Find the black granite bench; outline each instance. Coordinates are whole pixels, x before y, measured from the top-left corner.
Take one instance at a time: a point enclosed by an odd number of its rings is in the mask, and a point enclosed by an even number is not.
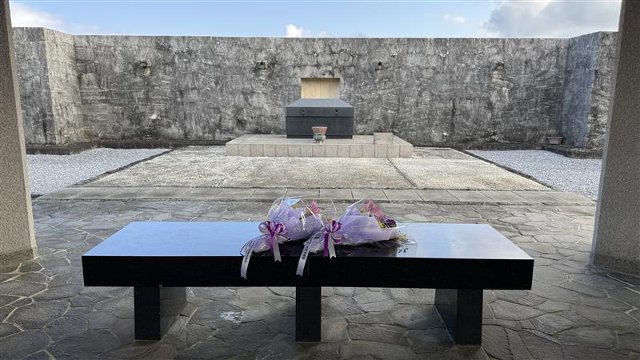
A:
[[[321,287],[436,288],[435,305],[455,342],[459,344],[481,344],[483,289],[531,289],[534,260],[489,225],[412,223],[403,225],[403,231],[414,243],[391,241],[372,246],[337,247],[337,258],[330,259],[320,256],[310,256],[303,277],[295,275],[301,243],[281,246],[282,263],[275,263],[272,256],[252,256],[247,279],[240,278],[241,257],[239,250],[246,241],[257,234],[258,222],[136,222],[130,224],[83,255],[82,261],[85,286],[134,286],[135,338],[140,339],[160,339],[186,302],[186,287],[237,286],[296,286],[296,341],[316,342],[321,340]]]

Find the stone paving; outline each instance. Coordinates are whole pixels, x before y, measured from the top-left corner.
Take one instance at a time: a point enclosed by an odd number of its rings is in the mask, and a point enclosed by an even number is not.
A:
[[[173,187],[206,188],[319,188],[347,189],[352,188],[383,189],[448,189],[471,190],[549,190],[545,186],[472,156],[452,149],[438,148],[427,148],[415,149],[413,158],[392,159],[358,158],[251,157],[225,156],[222,147],[186,147],[138,164],[119,172],[105,176],[86,185],[100,187]]]
[[[81,255],[132,220],[206,221],[259,219],[266,211],[270,203],[264,201],[120,200],[83,200],[37,199],[33,205],[39,257],[18,266],[2,265],[0,272],[0,359],[93,358],[205,358],[316,359],[349,358],[406,359],[420,358],[521,359],[640,359],[640,279],[619,275],[594,272],[588,265],[595,209],[594,203],[565,201],[554,196],[554,203],[503,204],[488,202],[451,203],[418,201],[410,203],[387,200],[383,207],[401,222],[419,221],[465,223],[489,223],[536,259],[532,291],[485,291],[483,341],[482,347],[453,346],[433,305],[433,290],[362,288],[323,288],[323,343],[299,345],[294,340],[294,288],[190,288],[187,307],[162,341],[134,341],[133,336],[133,296],[130,288],[82,287]]]
[[[105,200],[150,199],[183,200],[236,201],[242,201],[271,202],[275,199],[282,196],[307,196],[324,201],[342,201],[347,202],[370,198],[379,202],[401,201],[410,203],[421,202],[462,205],[467,204],[517,204],[521,205],[530,204],[563,205],[571,204],[594,205],[593,201],[583,196],[571,193],[552,191],[508,191],[486,190],[482,191],[460,190],[424,190],[402,189],[360,189],[356,188],[334,189],[306,189],[294,188],[276,189],[254,188],[194,188],[172,187],[93,187],[69,187],[63,190],[41,197],[41,199],[76,200]]]

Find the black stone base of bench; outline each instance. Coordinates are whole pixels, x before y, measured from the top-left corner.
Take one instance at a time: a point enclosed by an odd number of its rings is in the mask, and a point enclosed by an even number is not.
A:
[[[135,287],[134,291],[135,303],[135,338],[141,340],[160,340],[177,317],[186,303],[186,289],[182,287]],[[482,290],[442,289],[436,289],[435,305],[443,320],[454,342],[461,345],[480,345],[482,338]],[[321,287],[296,287],[296,342],[321,342]]]
[[[134,287],[134,304],[135,338],[139,340],[160,340],[178,316],[186,303],[186,288],[182,287]],[[321,342],[321,287],[296,287],[296,342]]]
[[[134,287],[134,314],[135,338],[142,340],[160,340],[180,313],[186,303],[186,287]]]
[[[321,287],[296,287],[296,342],[321,342]]]
[[[435,296],[435,306],[443,320],[452,338],[456,344],[463,345],[480,345],[482,338],[482,313],[483,289],[436,289]]]

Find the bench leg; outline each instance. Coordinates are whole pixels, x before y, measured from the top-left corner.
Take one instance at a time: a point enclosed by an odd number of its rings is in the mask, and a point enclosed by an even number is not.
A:
[[[166,331],[175,320],[186,303],[186,287],[134,287],[134,313],[135,339],[144,340],[160,340]]]
[[[435,305],[455,343],[462,345],[480,345],[482,338],[482,309],[483,289],[436,289],[435,296]]]
[[[301,342],[321,342],[321,287],[296,287],[296,341]]]

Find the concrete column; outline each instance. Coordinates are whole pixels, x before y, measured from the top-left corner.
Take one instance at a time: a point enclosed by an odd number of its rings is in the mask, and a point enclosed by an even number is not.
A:
[[[26,163],[26,154],[16,69],[16,63],[8,0],[0,0],[0,263],[7,264],[16,262],[30,258],[35,255],[36,247],[34,234],[33,219]]]
[[[640,276],[640,0],[626,0],[622,3],[616,53],[617,68],[611,101],[610,114],[606,136],[599,196],[596,215],[596,222],[591,257],[592,264],[603,269]]]

